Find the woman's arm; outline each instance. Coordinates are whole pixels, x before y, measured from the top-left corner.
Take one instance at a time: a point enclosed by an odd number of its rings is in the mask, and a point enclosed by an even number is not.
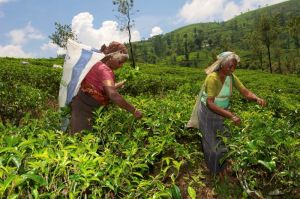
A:
[[[207,100],[207,107],[214,112],[222,116],[231,120],[232,120],[233,123],[237,125],[240,125],[241,121],[241,119],[228,110],[226,110],[218,106],[214,103],[214,99],[216,98],[213,97],[208,97]]]
[[[115,104],[121,108],[126,110],[134,115],[134,117],[138,119],[142,117],[142,112],[137,109],[131,104],[124,99],[117,91],[114,85],[113,81],[109,80],[107,80],[103,81],[103,83],[105,92],[111,101]]]
[[[262,106],[265,106],[266,105],[266,101],[263,99],[258,97],[253,93],[251,91],[244,87],[245,88],[242,88],[239,90],[240,92],[247,100],[252,101],[256,101],[257,103],[258,104]]]
[[[117,83],[115,83],[115,87],[116,89],[123,88],[126,81],[127,80],[122,80],[124,81],[121,81]]]

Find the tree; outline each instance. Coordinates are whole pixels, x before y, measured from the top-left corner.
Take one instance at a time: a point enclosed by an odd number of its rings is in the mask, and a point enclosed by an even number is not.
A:
[[[294,40],[295,48],[299,48],[300,46],[300,41],[299,43],[300,37],[299,38],[300,32],[300,16],[291,16],[289,21],[288,22],[288,30],[290,35],[293,39]]]
[[[188,42],[188,35],[185,33],[183,37],[184,37],[184,51],[185,61],[188,62],[189,61],[189,57]]]
[[[280,47],[276,47],[274,50],[274,53],[277,60],[279,73],[283,73],[281,66],[281,53],[282,55],[281,48]]]
[[[200,50],[201,50],[203,39],[203,30],[199,29],[201,30],[199,30],[195,28],[194,31],[194,42],[193,40],[195,48],[194,49],[195,51]]]
[[[225,36],[221,36],[220,42],[219,45],[223,51],[228,51],[226,50],[231,49],[231,45],[230,38],[229,38]]]
[[[67,41],[69,38],[75,40],[76,40],[76,36],[74,32],[72,30],[70,26],[71,25],[63,25],[57,22],[55,22],[55,29],[56,29],[54,33],[53,33],[48,37],[51,39],[53,43],[58,45],[58,46],[62,48],[66,48]]]
[[[258,29],[259,32],[261,37],[260,37],[262,42],[267,48],[269,64],[269,68],[271,73],[272,73],[271,54],[270,49],[271,44],[277,39],[278,34],[276,29],[277,23],[276,18],[274,18],[271,16],[267,17],[263,15],[262,15],[259,22]]]
[[[259,61],[261,70],[263,70],[263,45],[260,36],[258,32],[254,30],[255,31],[252,31],[246,35],[244,40],[248,45],[251,51],[252,51],[253,57],[252,59],[257,59]]]
[[[176,54],[178,55],[182,55],[184,53],[184,49],[182,45],[183,43],[182,39],[180,35],[181,34],[176,34],[175,39],[175,46]]]
[[[166,48],[165,41],[162,36],[163,35],[156,35],[151,38],[152,43],[154,52],[156,56],[160,58],[164,56],[165,56]]]
[[[130,48],[130,52],[132,64],[132,67],[136,68],[135,67],[135,60],[133,51],[133,47],[131,41],[131,28],[132,28],[134,24],[134,20],[132,20],[131,16],[133,15],[135,11],[133,11],[134,1],[132,0],[113,0],[113,5],[119,6],[118,7],[118,11],[120,14],[121,15],[116,17],[121,21],[121,30],[125,30],[124,29],[128,31],[128,40]]]
[[[167,51],[166,49],[166,55],[168,56],[172,55],[172,54],[174,50],[173,49],[173,45],[172,47],[173,43],[173,34],[171,33],[172,34],[165,35],[166,47]]]

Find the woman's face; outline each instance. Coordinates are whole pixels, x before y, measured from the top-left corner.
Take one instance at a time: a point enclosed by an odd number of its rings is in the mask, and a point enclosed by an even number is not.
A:
[[[107,65],[112,69],[115,70],[122,67],[122,66],[125,62],[127,60],[120,59],[116,59],[112,58],[108,61]]]
[[[221,69],[222,72],[226,75],[227,75],[227,76],[232,74],[236,68],[237,62],[237,60],[233,59],[230,60],[229,59]]]

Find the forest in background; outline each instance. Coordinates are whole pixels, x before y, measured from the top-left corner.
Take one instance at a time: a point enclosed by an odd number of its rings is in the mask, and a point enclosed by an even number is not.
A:
[[[300,73],[300,1],[296,0],[289,1],[247,12],[225,22],[198,23],[186,26],[165,34],[155,36],[146,40],[133,43],[134,55],[137,62],[151,63],[156,64],[161,63],[171,65],[198,67],[205,67],[215,60],[217,54],[224,51],[233,51],[240,55],[242,61],[240,67],[246,69],[258,69],[281,73]]]

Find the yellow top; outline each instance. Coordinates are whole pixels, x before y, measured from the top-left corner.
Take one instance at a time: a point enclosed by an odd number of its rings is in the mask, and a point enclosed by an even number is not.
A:
[[[208,75],[207,76],[204,83],[204,90],[203,90],[207,95],[207,97],[214,97],[218,96],[223,86],[223,85],[221,81],[218,73],[216,72],[214,72]],[[245,87],[237,77],[233,74],[232,73],[233,81],[233,85],[236,89],[240,90],[240,89]]]

